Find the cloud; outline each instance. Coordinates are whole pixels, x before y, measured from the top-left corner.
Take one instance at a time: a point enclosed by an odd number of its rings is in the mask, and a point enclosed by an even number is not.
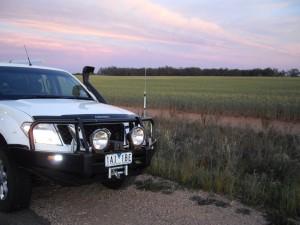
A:
[[[29,0],[25,2],[13,0],[6,2],[0,10],[0,45],[5,46],[21,46],[26,43],[36,50],[44,49],[43,53],[47,54],[46,50],[66,53],[71,51],[76,62],[80,57],[74,53],[86,55],[88,51],[91,57],[101,57],[106,56],[111,60],[111,64],[122,62],[122,58],[131,55],[132,59],[141,62],[133,57],[142,57],[146,59],[147,55],[142,56],[141,52],[146,53],[150,50],[154,54],[167,56],[171,59],[162,59],[162,63],[171,63],[173,58],[177,66],[181,56],[186,63],[194,63],[200,60],[216,65],[234,65],[235,60],[237,65],[253,66],[258,65],[262,62],[257,58],[270,57],[269,63],[283,61],[294,63],[294,58],[300,59],[300,52],[297,40],[289,41],[279,39],[275,36],[237,29],[234,25],[230,26],[194,15],[188,15],[149,0],[124,0],[112,1],[104,0],[100,1],[92,0],[81,1],[77,0],[71,1],[63,1],[55,0],[50,2],[45,0],[37,1]],[[289,6],[285,3],[266,0],[275,11]],[[262,4],[258,7],[266,7],[268,4]],[[114,57],[119,60],[114,62]],[[139,54],[132,53],[137,51]],[[4,54],[3,50],[0,55]]]

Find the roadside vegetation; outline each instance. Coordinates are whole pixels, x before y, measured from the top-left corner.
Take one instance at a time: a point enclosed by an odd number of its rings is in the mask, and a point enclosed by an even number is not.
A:
[[[148,77],[147,85],[148,99],[148,106],[152,108],[160,108],[167,109],[208,114],[227,115],[257,117],[267,119],[274,119],[291,121],[300,120],[300,78],[268,77]],[[141,107],[143,105],[144,77],[130,77],[92,76],[92,83],[100,90],[110,103],[117,105]]]
[[[189,187],[224,194],[232,198],[236,198],[247,204],[267,209],[268,214],[275,218],[278,224],[283,224],[287,217],[300,217],[300,136],[279,134],[271,130],[257,133],[250,130],[244,130],[233,128],[223,128],[215,125],[207,124],[203,121],[196,122],[180,121],[174,117],[170,120],[164,120],[156,118],[157,126],[157,135],[159,138],[158,151],[149,170],[151,174],[174,180]]]
[[[152,108],[170,110],[170,118],[155,117],[158,140],[158,151],[149,170],[149,173],[176,181],[189,187],[224,194],[233,199],[238,199],[247,204],[265,209],[270,217],[271,224],[291,224],[287,218],[300,218],[300,134],[279,133],[267,126],[263,130],[258,132],[247,128],[232,128],[210,123],[205,119],[205,114],[244,116],[261,118],[263,122],[270,120],[284,120],[296,123],[300,122],[300,78],[266,77],[148,77],[147,85],[148,95],[148,106]],[[124,77],[94,76],[92,81],[111,104],[142,108],[143,103],[144,77]],[[177,111],[203,113],[203,119],[196,121],[181,120],[176,117]]]

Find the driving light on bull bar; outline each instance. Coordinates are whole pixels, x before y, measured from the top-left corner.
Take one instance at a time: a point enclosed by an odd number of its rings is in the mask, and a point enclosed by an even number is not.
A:
[[[55,128],[53,124],[39,124],[35,126],[33,130],[33,135],[35,143],[53,145],[62,145],[62,143]]]
[[[96,129],[98,130],[94,131],[90,137],[90,141],[94,150],[103,150],[108,146],[109,140],[111,134],[109,130],[105,129]]]
[[[135,127],[131,130],[130,137],[131,141],[134,146],[139,146],[143,144],[145,138],[144,129],[141,127]]]

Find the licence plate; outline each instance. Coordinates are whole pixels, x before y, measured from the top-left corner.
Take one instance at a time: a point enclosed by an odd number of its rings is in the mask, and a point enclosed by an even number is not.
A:
[[[123,165],[131,164],[132,162],[132,154],[131,152],[127,152],[125,153],[121,153],[109,154],[105,156],[105,167],[112,167],[116,166]]]

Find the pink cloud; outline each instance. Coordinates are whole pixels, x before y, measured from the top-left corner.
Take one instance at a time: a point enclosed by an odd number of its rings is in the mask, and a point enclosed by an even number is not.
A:
[[[3,10],[0,15],[0,44],[7,49],[11,46],[22,48],[24,42],[37,51],[42,51],[44,55],[47,49],[52,54],[63,54],[78,60],[84,57],[96,57],[107,63],[106,56],[113,65],[115,57],[122,63],[122,57],[141,57],[132,52],[146,53],[148,48],[153,53],[166,56],[178,60],[181,56],[186,63],[201,61],[232,65],[236,60],[236,64],[248,65],[259,65],[262,60],[258,58],[269,59],[270,64],[274,62],[287,61],[294,63],[294,58],[300,59],[300,50],[297,44],[280,42],[276,37],[241,33],[230,26],[225,27],[215,22],[196,17],[183,14],[148,0],[125,0],[111,1],[107,0],[97,1],[75,1],[72,5],[56,0],[46,5],[41,2],[31,1],[31,7],[25,7],[23,2],[19,3],[12,0],[8,4],[11,8],[2,7]],[[160,58],[162,65],[171,60]],[[4,50],[0,55],[5,55]]]

